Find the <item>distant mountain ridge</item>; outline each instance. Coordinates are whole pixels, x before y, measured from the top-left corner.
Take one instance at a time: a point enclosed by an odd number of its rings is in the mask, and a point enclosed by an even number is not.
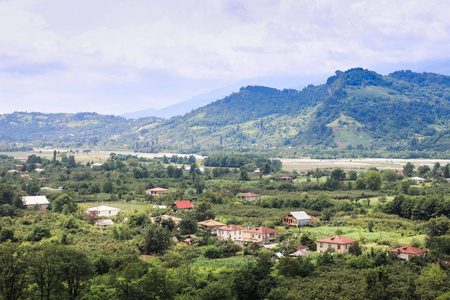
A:
[[[87,113],[81,114],[59,114],[17,113],[0,116],[0,141],[38,143],[46,141],[55,144],[74,145],[93,145],[92,141],[104,147],[119,147],[141,151],[220,151],[228,149],[267,150],[294,153],[325,151],[436,151],[450,153],[450,77],[433,73],[416,73],[409,71],[397,71],[385,76],[360,68],[354,68],[344,72],[338,71],[323,84],[307,86],[301,90],[289,89],[280,90],[262,86],[247,86],[229,95],[183,115],[164,120],[157,118],[142,118],[138,120],[128,120],[124,118]]]

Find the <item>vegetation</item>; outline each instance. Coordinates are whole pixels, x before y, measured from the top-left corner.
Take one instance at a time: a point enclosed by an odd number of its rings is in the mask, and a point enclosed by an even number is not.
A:
[[[313,168],[306,172],[284,171],[279,160],[268,160],[261,156],[221,153],[202,163],[193,156],[178,156],[142,159],[132,155],[117,155],[113,153],[100,166],[78,161],[81,154],[55,153],[53,158],[30,155],[25,163],[7,155],[0,159],[0,299],[297,299],[300,294],[307,299],[328,298],[371,299],[432,299],[448,297],[450,290],[450,270],[446,261],[450,261],[450,184],[445,179],[449,165],[441,162],[432,166],[405,165],[411,176],[423,175],[425,182],[418,184],[392,170],[366,169],[358,172],[340,168]],[[263,226],[280,230],[274,248],[265,249],[258,243],[236,244],[230,240],[219,240],[213,230],[200,228],[196,222],[209,220],[249,227]],[[345,255],[328,251],[297,258],[289,257],[302,244],[315,252],[316,240],[335,235],[341,235],[358,240]],[[114,225],[104,228],[94,226],[99,217],[85,212],[87,208],[103,205],[121,208],[120,216],[110,217]],[[281,220],[288,212],[301,210],[320,219],[311,222],[311,226],[300,228],[285,226]],[[424,260],[414,257],[408,261],[399,260],[395,255],[386,255],[386,250],[407,245],[428,250]],[[45,194],[51,203],[47,210],[23,208],[21,196]],[[192,211],[172,210],[172,204],[179,200],[190,200],[197,207]],[[245,192],[262,194],[261,200],[251,202],[237,199],[236,195]],[[170,193],[157,197],[147,195],[145,190],[154,187],[168,188]],[[234,168],[224,165],[204,166],[210,163],[240,161]],[[285,255],[277,262],[270,257],[277,252]],[[266,163],[271,165],[265,172],[256,173],[251,168],[263,170]],[[181,218],[180,223],[167,219],[164,215]],[[17,168],[20,172],[7,172]],[[243,170],[248,178],[243,180]],[[162,210],[158,205],[168,206]]]

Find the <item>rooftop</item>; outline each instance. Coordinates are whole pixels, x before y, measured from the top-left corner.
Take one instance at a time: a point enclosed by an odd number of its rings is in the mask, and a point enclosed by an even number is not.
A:
[[[413,255],[425,253],[427,252],[427,250],[413,247],[409,246],[402,246],[404,247],[394,248],[396,249],[386,250],[389,252],[398,253],[411,254]]]
[[[350,238],[339,236],[334,236],[324,239],[316,241],[319,242],[324,243],[341,244],[349,244],[358,241]]]
[[[186,201],[177,201],[173,204],[178,208],[180,209],[191,208],[195,208],[193,204],[188,200],[184,200]]]
[[[276,233],[280,232],[280,231],[273,229],[265,227],[256,227],[258,228],[251,229],[246,232],[251,233],[266,234],[271,233]]]
[[[219,228],[217,229],[228,231],[234,231],[247,230],[247,229],[241,226],[237,225],[230,224],[232,225],[227,225]]]

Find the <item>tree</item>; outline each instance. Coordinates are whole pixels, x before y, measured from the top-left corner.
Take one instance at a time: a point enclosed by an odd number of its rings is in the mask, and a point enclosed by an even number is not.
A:
[[[8,240],[13,241],[14,241],[14,233],[13,229],[5,227],[2,227],[0,231],[0,242],[4,242]]]
[[[20,247],[16,244],[8,243],[4,243],[0,245],[0,294],[2,299],[8,299],[15,300],[21,298],[23,292],[28,284],[27,278],[29,265],[28,261],[28,257],[22,247]]]
[[[77,299],[86,291],[89,281],[94,275],[94,270],[92,265],[85,252],[67,247],[61,247],[58,251],[60,258],[63,263],[61,265],[61,271],[62,275],[60,279],[64,283],[62,287],[65,292],[67,299]]]
[[[178,227],[180,229],[180,233],[183,235],[191,234],[196,233],[198,229],[197,226],[197,221],[192,217],[194,216],[188,216],[184,218],[179,222]]]
[[[144,234],[144,239],[143,243],[140,248],[142,252],[153,253],[159,253],[163,252],[169,248],[171,244],[171,235],[170,231],[166,228],[159,226],[156,224],[150,224],[147,228]]]
[[[240,171],[240,174],[239,181],[249,181],[250,179],[248,175],[248,172],[247,171],[243,169],[243,170]]]
[[[113,183],[110,181],[108,181],[103,184],[103,192],[106,193],[113,193]]]
[[[32,280],[37,286],[39,290],[39,295],[41,299],[51,299],[58,298],[57,295],[61,296],[62,288],[62,283],[61,279],[63,275],[62,266],[65,262],[62,260],[62,256],[60,253],[63,246],[47,243],[45,243],[35,248],[31,256],[30,269],[30,273]]]
[[[54,212],[58,212],[60,213],[64,211],[66,213],[73,213],[77,211],[77,205],[74,199],[67,194],[62,194],[53,201],[52,202],[52,209]]]
[[[335,168],[331,173],[331,179],[336,181],[340,181],[344,180],[346,175],[345,174],[344,170],[343,170],[340,168]]]
[[[415,167],[411,162],[407,162],[405,166],[403,168],[403,172],[405,176],[411,177]]]
[[[287,277],[292,277],[299,276],[301,272],[301,267],[300,263],[297,259],[289,257],[282,257],[276,266],[276,268],[278,271],[278,275],[281,275]]]
[[[362,254],[362,249],[359,243],[359,241],[357,241],[353,243],[349,246],[348,252],[353,255],[358,256]]]
[[[25,240],[30,241],[36,241],[34,242],[40,241],[44,238],[48,238],[51,237],[50,230],[46,227],[41,226],[43,225],[36,224],[29,233],[25,236]]]
[[[382,181],[382,179],[380,173],[375,171],[368,171],[365,176],[365,180],[367,188],[371,190],[376,190],[380,189]]]
[[[356,189],[361,190],[365,189],[366,187],[366,185],[364,179],[363,179],[360,177],[359,176],[356,180]]]

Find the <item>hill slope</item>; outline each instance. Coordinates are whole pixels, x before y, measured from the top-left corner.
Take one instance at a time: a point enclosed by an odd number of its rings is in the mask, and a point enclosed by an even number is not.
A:
[[[267,148],[284,146],[288,145],[303,149],[312,147],[350,149],[433,150],[444,151],[449,149],[450,141],[449,136],[450,94],[449,77],[430,73],[419,74],[408,71],[400,71],[384,76],[371,71],[356,68],[343,72],[337,71],[335,76],[330,77],[325,84],[307,87],[300,91],[294,90],[278,90],[266,87],[250,86],[243,88],[238,92],[185,115],[162,122],[151,131],[149,135],[158,136],[160,144],[169,147],[174,144],[201,148],[244,147]]]

